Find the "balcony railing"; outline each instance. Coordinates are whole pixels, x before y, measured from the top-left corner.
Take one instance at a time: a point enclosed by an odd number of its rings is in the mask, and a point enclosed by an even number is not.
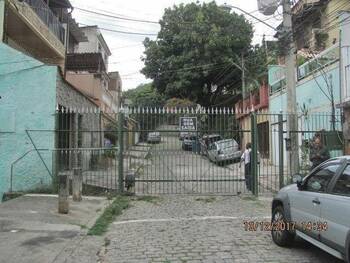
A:
[[[259,89],[254,91],[250,93],[249,97],[236,103],[235,108],[235,109],[237,113],[236,118],[239,119],[242,117],[246,116],[248,114],[253,110],[258,110],[266,108],[269,106],[269,89],[267,85],[262,85]]]
[[[305,63],[298,68],[298,80],[300,80],[307,77],[307,76],[311,75],[322,68],[327,66],[339,60],[339,46],[340,45],[336,44],[335,45],[324,51],[318,55],[313,59]]]
[[[41,0],[22,0],[29,5],[40,18],[48,27],[53,34],[64,44],[65,40],[65,30],[55,14],[52,12],[47,4]]]

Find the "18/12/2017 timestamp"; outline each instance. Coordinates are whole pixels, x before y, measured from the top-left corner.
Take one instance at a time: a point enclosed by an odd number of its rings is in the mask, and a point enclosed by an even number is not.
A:
[[[276,222],[264,221],[243,221],[243,223],[245,231],[286,231],[284,230],[290,231],[294,231],[297,229],[299,229],[306,232],[309,231],[326,231],[328,230],[328,226],[327,222],[302,222],[298,223],[294,222],[286,222],[280,221]]]

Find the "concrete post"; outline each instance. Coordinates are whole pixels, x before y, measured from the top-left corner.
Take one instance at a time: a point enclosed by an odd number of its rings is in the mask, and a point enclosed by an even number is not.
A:
[[[67,174],[65,173],[59,173],[58,176],[58,201],[58,213],[63,214],[68,214],[69,210],[69,179]]]
[[[82,190],[83,182],[82,173],[82,169],[80,168],[73,168],[73,178],[72,187],[73,201],[78,202],[82,201]]]
[[[120,110],[118,120],[118,141],[119,145],[118,154],[118,187],[119,193],[123,193],[124,191],[124,165],[123,167],[124,161],[124,114],[122,110]]]
[[[283,0],[283,19],[284,33],[286,36],[287,55],[286,56],[286,81],[287,107],[288,111],[287,120],[287,127],[288,133],[287,135],[291,142],[291,149],[289,153],[289,163],[288,161],[290,176],[299,173],[299,157],[298,128],[296,93],[296,53],[293,35],[292,26],[292,21],[291,0]]]

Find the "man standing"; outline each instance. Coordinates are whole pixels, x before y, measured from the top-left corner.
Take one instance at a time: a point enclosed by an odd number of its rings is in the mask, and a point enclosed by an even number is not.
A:
[[[312,163],[312,165],[311,170],[312,170],[319,165],[330,158],[330,155],[328,150],[323,143],[321,138],[321,134],[320,133],[316,133],[314,137],[312,144],[311,142],[310,156],[310,160]]]
[[[247,189],[250,191],[252,190],[251,170],[251,143],[247,143],[246,145],[246,149],[242,155],[241,158],[241,162],[244,162],[245,166],[245,181]],[[240,166],[241,168],[241,164],[240,162]]]

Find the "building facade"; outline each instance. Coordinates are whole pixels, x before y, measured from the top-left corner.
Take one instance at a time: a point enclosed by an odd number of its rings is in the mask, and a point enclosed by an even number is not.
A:
[[[57,118],[57,107],[67,109],[87,108],[97,110],[98,106],[90,99],[84,95],[65,80],[57,66],[50,66],[28,56],[4,43],[0,43],[0,97],[0,143],[1,147],[0,180],[0,200],[3,193],[11,190],[25,190],[44,186],[50,183],[54,175],[54,163],[53,150],[61,147],[70,148],[78,147],[73,138],[68,138],[61,146],[62,134],[54,132],[63,130]],[[97,114],[94,118],[83,117],[80,129],[99,130],[100,118]],[[83,135],[83,143],[80,147],[97,146],[101,145],[99,138],[92,138],[87,135]],[[73,117],[69,129],[74,130],[77,125]],[[21,61],[21,63],[11,63]]]
[[[72,7],[68,0],[25,0],[21,1],[13,0],[0,0],[0,136],[1,158],[0,167],[0,201],[3,193],[10,190],[19,191],[42,187],[51,183],[57,169],[57,159],[55,154],[59,148],[98,147],[103,144],[103,136],[86,134],[82,130],[101,130],[101,119],[96,102],[65,80],[64,76],[66,67],[66,53],[87,39],[70,14]],[[99,114],[85,115],[72,112],[77,109],[88,109]],[[65,128],[80,135],[79,140],[64,133]],[[73,113],[65,120],[58,114],[59,110]],[[89,155],[85,160],[89,163]],[[71,167],[71,163],[66,164]]]
[[[107,44],[97,26],[80,27],[89,40],[86,42],[81,42],[73,48],[73,52],[67,55],[67,71],[66,78],[71,83],[94,100],[99,106],[103,112],[116,112],[120,105],[120,94],[122,86],[120,76],[118,72],[108,73],[108,63],[111,53]]]

